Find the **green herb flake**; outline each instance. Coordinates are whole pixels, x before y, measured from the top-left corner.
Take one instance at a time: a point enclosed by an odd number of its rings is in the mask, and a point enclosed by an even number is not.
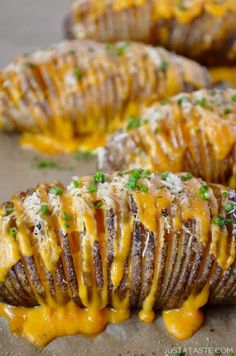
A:
[[[97,188],[97,185],[95,183],[91,183],[88,188],[89,193],[93,193],[96,192]]]
[[[207,106],[207,101],[205,97],[203,97],[201,98],[196,101],[196,104],[203,108],[206,108]]]
[[[73,217],[67,213],[65,212],[63,212],[62,217],[62,219],[66,221],[67,222],[68,222],[73,220]]]
[[[80,184],[80,183],[78,179],[74,179],[72,182],[74,188],[79,188]]]
[[[36,65],[34,63],[30,62],[26,62],[24,63],[25,67],[27,67],[31,69],[35,69],[36,67]]]
[[[63,194],[63,189],[62,188],[58,186],[55,186],[51,188],[51,191],[54,195],[59,196]]]
[[[40,208],[40,214],[44,216],[49,214],[49,209],[47,204],[42,204]]]
[[[233,95],[231,98],[232,101],[235,102],[236,102],[236,95]]]
[[[11,227],[10,230],[10,235],[15,238],[17,234],[17,228],[15,227]]]
[[[190,102],[189,98],[187,97],[183,97],[185,96],[181,97],[180,97],[177,102],[179,104],[177,105],[182,105],[184,103]]]
[[[134,128],[139,128],[141,124],[141,118],[139,117],[129,117],[128,119],[127,130],[136,129]]]
[[[169,176],[169,172],[165,172],[160,175],[160,176],[162,180],[166,181],[167,180]]]
[[[77,151],[74,156],[75,159],[78,160],[84,160],[91,159],[97,156],[91,151]]]
[[[229,203],[225,205],[224,209],[226,213],[229,213],[233,211],[234,209],[234,205],[231,203]]]
[[[94,207],[97,209],[101,209],[103,207],[103,203],[100,199],[100,201],[97,201],[93,202]]]
[[[181,176],[181,180],[184,182],[192,179],[193,177],[192,173],[188,172],[187,174],[186,172],[186,175]]]
[[[220,215],[219,215],[213,219],[213,224],[217,225],[221,228],[222,228],[230,224],[232,224],[233,220],[232,218],[225,218],[224,216]]]
[[[222,194],[223,198],[227,199],[228,197],[228,193],[229,192],[226,191],[222,192]]]
[[[6,207],[6,211],[7,215],[10,215],[13,211],[14,210],[13,207]]]
[[[94,174],[93,179],[95,184],[101,183],[105,183],[108,179],[108,176],[103,173],[104,172],[98,171],[97,171],[95,175]]]
[[[123,42],[116,44],[108,43],[106,47],[107,51],[108,51],[112,54],[115,55],[120,56],[124,55],[129,45],[127,42]]]
[[[35,166],[38,169],[49,169],[56,168],[57,164],[56,166],[56,163],[50,160],[42,160],[38,162],[37,162]]]
[[[161,65],[161,69],[165,74],[167,72],[169,65],[167,62],[162,62]]]
[[[69,229],[70,227],[71,226],[67,223],[64,223],[63,225],[65,229]]]
[[[77,67],[74,71],[74,74],[77,79],[80,80],[83,78],[83,73],[81,69],[82,68]]]
[[[225,110],[224,108],[224,113],[223,111],[224,115],[227,115],[233,112],[232,111],[230,108],[226,108]]]
[[[209,186],[206,184],[202,185],[199,189],[199,193],[200,197],[202,200],[206,200],[209,199],[209,194],[208,189],[209,191]]]

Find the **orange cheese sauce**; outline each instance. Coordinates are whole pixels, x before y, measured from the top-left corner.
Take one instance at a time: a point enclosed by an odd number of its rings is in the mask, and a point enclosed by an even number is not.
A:
[[[215,67],[209,68],[209,72],[213,83],[217,83],[223,81],[227,82],[233,86],[234,87],[236,87],[236,67],[234,66],[232,67]]]

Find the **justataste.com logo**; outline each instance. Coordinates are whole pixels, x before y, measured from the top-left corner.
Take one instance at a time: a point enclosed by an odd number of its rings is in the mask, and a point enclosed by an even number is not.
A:
[[[165,356],[170,356],[168,355],[175,356],[179,356],[198,355],[207,355],[218,356],[223,355],[234,356],[234,352],[233,347],[186,347],[182,348],[174,347],[172,348],[168,348],[165,353]]]

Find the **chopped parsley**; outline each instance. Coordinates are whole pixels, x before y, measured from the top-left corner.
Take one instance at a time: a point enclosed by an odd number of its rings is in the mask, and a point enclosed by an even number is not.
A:
[[[14,210],[13,207],[6,207],[6,211],[7,215],[10,215],[13,211]]]
[[[101,209],[103,205],[103,203],[100,199],[100,201],[97,201],[93,202],[94,207],[97,209]]]
[[[207,101],[205,97],[203,97],[199,99],[196,101],[196,104],[202,107],[202,108],[206,108],[207,106]]]
[[[161,179],[165,181],[168,179],[170,173],[169,172],[165,172],[161,174],[160,175]]]
[[[70,225],[68,223],[64,223],[63,225],[65,229],[66,227],[66,229],[70,228]]]
[[[229,213],[233,211],[234,209],[234,205],[231,203],[229,203],[225,205],[224,209],[226,213]]]
[[[233,95],[231,98],[233,102],[236,102],[236,95]]]
[[[223,115],[227,115],[233,112],[232,111],[230,108],[226,108],[223,113],[225,114]]]
[[[10,235],[15,238],[17,234],[17,228],[15,227],[11,227],[10,230]]]
[[[106,47],[107,51],[108,51],[112,54],[115,55],[120,56],[124,55],[129,45],[127,42],[123,42],[116,44],[108,43]]]
[[[37,162],[35,166],[38,169],[45,169],[56,168],[57,164],[56,166],[56,163],[50,160],[42,160],[38,162]]]
[[[141,124],[141,118],[139,117],[129,117],[128,119],[127,130],[136,129],[134,128],[139,128]]]
[[[97,188],[97,185],[95,183],[91,183],[88,188],[89,192],[89,193],[93,193],[96,192]]]
[[[29,68],[32,69],[33,69],[37,66],[33,63],[31,62],[25,62],[24,65]]]
[[[206,200],[209,199],[209,194],[208,189],[209,191],[209,186],[206,184],[202,185],[199,189],[199,195],[202,200]]]
[[[40,208],[40,214],[44,216],[49,214],[49,209],[47,204],[42,204]]]
[[[55,195],[59,196],[63,194],[63,189],[62,188],[58,186],[55,186],[51,188],[51,192]]]
[[[94,179],[94,183],[104,183],[108,180],[108,176],[106,176],[103,172],[99,171],[97,171],[93,178]]]
[[[181,176],[181,180],[184,182],[192,179],[193,177],[192,173],[188,172],[187,174],[186,172],[186,175]]]
[[[222,194],[223,198],[227,199],[228,197],[228,193],[229,192],[226,191],[222,192]]]
[[[74,188],[79,188],[80,184],[80,183],[78,179],[74,179],[72,182]]]
[[[218,216],[213,219],[213,224],[217,225],[221,228],[222,228],[230,224],[232,224],[233,220],[232,218],[226,218],[223,216],[219,214]]]
[[[82,68],[77,67],[74,71],[74,74],[77,79],[80,80],[83,78],[83,73],[81,69]]]
[[[149,178],[151,173],[149,170],[138,169],[134,169],[132,170],[127,172],[129,175],[128,181],[126,187],[130,190],[139,190],[143,192],[147,192],[148,191],[148,187],[143,184],[139,184],[139,180],[145,178]]]
[[[63,212],[62,216],[63,220],[66,220],[64,221],[68,222],[73,220],[73,217],[67,213],[65,212]]]
[[[182,103],[187,102],[189,102],[190,101],[188,97],[183,97],[185,96],[181,97],[180,97],[177,102],[179,104],[177,105],[182,105]]]
[[[77,151],[74,156],[75,159],[80,160],[92,159],[93,158],[96,156],[92,151]]]
[[[167,62],[162,62],[161,65],[161,69],[165,74],[167,72],[169,65]]]

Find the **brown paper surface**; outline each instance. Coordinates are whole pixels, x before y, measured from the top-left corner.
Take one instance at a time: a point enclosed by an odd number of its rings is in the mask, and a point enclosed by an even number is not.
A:
[[[124,323],[115,325],[109,325],[105,331],[95,338],[76,336],[66,337],[55,340],[42,350],[38,350],[26,341],[9,333],[7,323],[0,317],[0,356],[75,356],[108,356],[113,355],[142,356],[158,356],[169,355],[180,349],[187,350],[186,355],[212,355],[215,348],[222,348],[222,354],[225,355],[227,347],[236,353],[236,307],[224,307],[206,308],[206,323],[199,332],[195,334],[193,338],[185,342],[177,342],[168,336],[163,326],[159,311],[156,321],[152,324],[146,325],[139,322],[135,312],[131,319]],[[0,0],[0,66],[4,66],[18,54],[48,46],[53,43],[62,39],[62,19],[72,1],[66,0]],[[95,163],[78,161],[61,158],[61,164],[73,166],[71,170],[52,170],[45,172],[31,167],[35,154],[20,150],[17,144],[17,137],[0,134],[0,202],[9,199],[13,193],[27,189],[43,181],[61,180],[67,184],[73,175],[81,175],[91,173],[95,170]]]
[[[139,356],[170,355],[179,348],[187,351],[186,355],[195,354],[213,355],[214,348],[222,348],[222,355],[226,348],[236,351],[236,306],[227,307],[216,307],[206,308],[206,320],[204,326],[190,340],[183,342],[177,342],[168,336],[164,328],[160,312],[158,312],[156,322],[147,325],[140,322],[135,311],[132,318],[125,323],[114,325],[109,325],[104,332],[94,338],[90,338],[78,335],[69,337],[60,338],[52,342],[44,349],[40,351],[21,338],[11,335],[8,330],[7,323],[0,318],[0,356],[16,356],[20,355],[29,356],[39,355],[44,356],[61,355],[65,356],[78,355],[100,356],[116,355]],[[13,193],[24,190],[35,185],[40,182],[49,182],[55,180],[60,180],[65,184],[69,183],[72,176],[93,173],[96,168],[96,161],[78,161],[71,157],[60,157],[55,159],[64,169],[40,170],[34,167],[37,154],[21,150],[17,144],[17,136],[0,134],[0,203],[9,199]],[[205,348],[206,352],[200,352]]]

